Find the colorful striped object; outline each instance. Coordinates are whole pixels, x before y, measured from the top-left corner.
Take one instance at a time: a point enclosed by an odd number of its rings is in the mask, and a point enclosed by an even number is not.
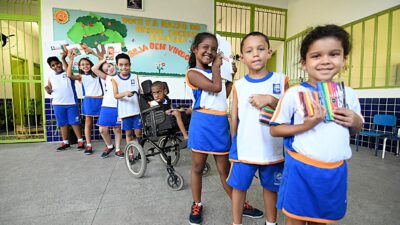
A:
[[[298,101],[303,112],[305,117],[314,115],[314,111],[312,105],[312,101],[318,100],[322,106],[326,108],[327,113],[325,119],[327,121],[334,121],[333,114],[333,110],[337,108],[346,108],[346,101],[344,82],[337,83],[339,82],[317,82],[316,88],[318,92],[298,92]]]
[[[266,124],[269,124],[272,117],[275,111],[275,109],[268,107],[270,106],[266,106],[262,108],[261,107],[259,117],[259,121]]]

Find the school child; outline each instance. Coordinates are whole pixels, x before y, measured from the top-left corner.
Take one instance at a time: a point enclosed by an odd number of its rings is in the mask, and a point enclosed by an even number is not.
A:
[[[183,143],[187,143],[188,137],[188,135],[182,119],[181,112],[177,110],[173,109],[171,100],[169,99],[167,95],[167,91],[164,83],[159,81],[155,81],[157,82],[152,83],[151,88],[152,95],[154,100],[155,101],[159,104],[162,110],[166,112],[167,115],[173,115],[176,119],[177,124],[182,134],[184,139]]]
[[[345,87],[346,108],[338,108],[333,111],[334,121],[324,121],[327,110],[317,101],[311,102],[315,114],[304,118],[302,110],[296,105],[297,92],[316,91],[316,82],[321,81],[331,81],[343,69],[351,47],[348,33],[340,27],[335,25],[317,26],[307,35],[302,42],[300,51],[302,68],[308,73],[309,77],[307,81],[289,89],[279,103],[272,119],[271,135],[277,137],[285,137],[285,145],[288,150],[285,156],[285,164],[281,186],[279,191],[277,207],[288,217],[287,225],[322,224],[333,223],[343,218],[346,212],[347,172],[346,160],[350,158],[352,153],[349,145],[350,135],[359,132],[363,123],[363,118],[360,113],[360,104],[352,88]]]
[[[140,93],[140,88],[138,76],[135,74],[131,74],[131,67],[130,58],[126,53],[121,53],[116,56],[116,60],[117,66],[120,72],[115,76],[113,77],[112,82],[113,86],[114,96],[118,101],[118,116],[122,121],[122,128],[126,133],[126,142],[128,143],[133,140],[133,134],[132,130],[134,130],[135,135],[139,143],[141,143],[141,129],[142,127],[140,115],[140,110],[139,106],[138,97],[134,92],[138,94]]]
[[[93,149],[91,143],[91,134],[93,122],[93,117],[99,116],[103,98],[103,91],[101,82],[100,78],[95,75],[92,71],[93,64],[89,58],[82,58],[78,61],[79,71],[78,75],[73,75],[72,68],[74,61],[75,54],[70,50],[68,55],[70,60],[68,65],[67,74],[70,79],[74,80],[78,80],[82,85],[83,92],[84,98],[82,104],[82,113],[85,117],[85,132],[86,146],[84,154],[89,155],[93,154]],[[87,53],[93,53],[89,48]]]
[[[243,205],[245,201],[246,193],[252,182],[254,176],[258,169],[261,186],[263,187],[263,194],[267,225],[276,225],[277,211],[275,205],[283,168],[283,139],[271,137],[269,133],[269,125],[260,122],[259,118],[260,114],[260,109],[264,107],[275,108],[280,98],[287,86],[287,76],[281,73],[267,71],[266,65],[272,54],[268,37],[262,33],[258,32],[253,32],[248,34],[242,39],[241,46],[241,61],[248,67],[249,73],[235,83],[233,87],[232,114],[231,132],[232,140],[232,145],[230,152],[231,170],[227,182],[233,189],[232,194],[232,205],[233,225],[242,224],[242,219]]]
[[[80,121],[77,103],[77,97],[75,89],[75,85],[74,81],[70,80],[64,70],[67,64],[65,60],[67,53],[62,53],[62,59],[64,67],[58,58],[54,56],[47,59],[47,62],[52,70],[54,71],[54,74],[49,74],[48,82],[45,88],[46,92],[50,95],[52,95],[52,103],[57,123],[60,128],[61,135],[63,140],[60,147],[57,148],[57,151],[62,151],[70,148],[70,144],[68,138],[68,125],[71,125],[78,140],[78,149],[84,149],[84,144],[81,133],[80,125]]]
[[[200,224],[202,220],[202,214],[203,206],[201,201],[202,181],[202,174],[207,158],[209,154],[214,156],[222,185],[226,193],[231,199],[232,188],[225,182],[229,172],[229,164],[228,157],[230,146],[229,124],[227,114],[227,103],[226,98],[230,91],[232,84],[221,79],[220,68],[222,61],[222,55],[217,53],[218,43],[215,35],[205,32],[196,35],[191,47],[191,52],[189,60],[189,69],[186,75],[186,82],[193,92],[193,110],[191,120],[189,127],[189,136],[188,145],[192,152],[192,159],[191,182],[193,201],[189,218],[190,224]],[[247,216],[256,218],[262,216],[262,212],[247,203],[244,212]],[[211,67],[208,65],[212,63]]]
[[[117,101],[114,97],[112,82],[112,78],[116,75],[116,71],[114,65],[106,62],[107,55],[99,58],[99,62],[92,67],[92,71],[98,76],[105,81],[104,88],[104,95],[101,109],[99,118],[97,122],[99,129],[101,135],[106,145],[102,154],[101,155],[102,158],[107,158],[111,152],[115,149],[115,155],[120,158],[124,156],[124,152],[120,148],[122,136],[121,129],[121,123],[118,118]],[[115,139],[115,147],[112,143],[111,137],[109,133],[109,128],[112,128],[114,133]]]

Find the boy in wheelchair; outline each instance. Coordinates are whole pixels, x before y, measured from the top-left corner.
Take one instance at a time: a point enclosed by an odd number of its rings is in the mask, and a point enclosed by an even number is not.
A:
[[[168,91],[167,86],[165,82],[155,81],[151,86],[151,92],[154,101],[150,102],[149,101],[150,106],[157,104],[161,107],[159,108],[164,111],[167,115],[172,116],[175,118],[174,123],[175,121],[177,125],[183,136],[184,140],[181,144],[186,146],[180,146],[182,147],[186,147],[187,142],[188,138],[188,134],[182,116],[182,112],[180,109],[175,109],[172,107],[172,103],[168,96],[167,97]],[[186,110],[184,111],[183,112],[184,114],[188,114],[187,110]]]

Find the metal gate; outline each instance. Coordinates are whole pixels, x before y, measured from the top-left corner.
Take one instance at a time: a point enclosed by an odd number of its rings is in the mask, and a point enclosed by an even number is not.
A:
[[[41,73],[41,50],[40,31],[39,26],[40,22],[39,1],[35,0],[0,0],[0,33],[2,37],[0,52],[0,143],[30,142],[41,141],[45,141],[44,111],[43,84]]]

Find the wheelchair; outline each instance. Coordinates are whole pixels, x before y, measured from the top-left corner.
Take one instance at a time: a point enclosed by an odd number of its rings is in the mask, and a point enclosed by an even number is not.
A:
[[[133,91],[134,97],[138,98],[140,113],[142,120],[142,138],[139,144],[137,141],[133,141],[127,144],[125,148],[125,162],[130,173],[137,178],[144,176],[147,166],[149,162],[148,158],[157,155],[159,155],[166,168],[168,174],[165,180],[166,184],[173,190],[181,190],[184,184],[184,179],[173,167],[178,163],[180,156],[180,144],[182,141],[178,136],[179,129],[175,121],[175,117],[167,115],[165,113],[158,105],[151,107],[149,106],[148,102],[153,100],[151,92],[151,83],[150,79],[142,82],[143,95]],[[183,115],[182,118],[187,127],[190,119]],[[151,147],[147,149],[143,149],[146,144],[150,145]],[[168,85],[165,83],[167,90],[168,94]]]

